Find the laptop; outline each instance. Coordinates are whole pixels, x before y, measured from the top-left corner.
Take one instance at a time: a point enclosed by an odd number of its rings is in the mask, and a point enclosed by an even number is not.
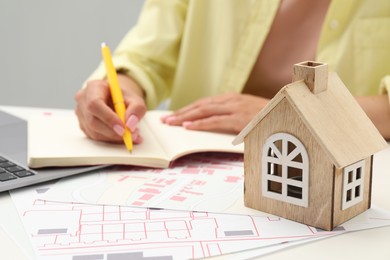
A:
[[[4,111],[0,111],[0,192],[6,191],[27,186],[61,178],[87,172],[105,167],[108,165],[89,166],[59,168],[55,167],[37,169],[30,169],[27,164],[27,121],[12,115]]]

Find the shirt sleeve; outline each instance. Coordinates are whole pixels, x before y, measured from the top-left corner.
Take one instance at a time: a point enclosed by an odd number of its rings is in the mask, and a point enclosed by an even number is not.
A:
[[[383,77],[380,84],[380,93],[383,94],[387,94],[389,98],[389,103],[390,101],[390,75],[386,75],[388,76]]]
[[[113,53],[113,63],[117,70],[125,73],[136,81],[145,92],[146,96],[146,103],[149,109],[155,108],[162,101],[170,95],[183,31],[188,3],[186,0],[149,0],[145,2],[137,23],[126,35]],[[102,79],[106,76],[103,62],[98,67],[87,80],[96,79]]]

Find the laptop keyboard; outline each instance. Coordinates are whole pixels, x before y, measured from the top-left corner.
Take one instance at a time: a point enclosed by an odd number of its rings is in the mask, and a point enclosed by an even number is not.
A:
[[[29,176],[36,174],[35,173],[31,171],[26,169],[19,165],[9,160],[3,156],[0,156],[0,182],[3,182]]]

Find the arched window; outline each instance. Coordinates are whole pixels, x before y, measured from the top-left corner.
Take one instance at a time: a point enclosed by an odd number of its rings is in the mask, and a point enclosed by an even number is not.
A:
[[[262,150],[262,195],[268,197],[301,206],[306,207],[308,206],[309,163],[307,152],[302,143],[295,137],[286,133],[276,133],[268,138],[265,143]]]

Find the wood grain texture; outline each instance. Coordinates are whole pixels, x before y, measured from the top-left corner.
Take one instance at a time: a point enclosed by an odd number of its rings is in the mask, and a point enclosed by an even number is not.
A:
[[[310,92],[304,83],[295,83],[286,88],[286,96],[299,114],[314,136],[335,164],[337,168],[341,168],[368,157],[375,153],[388,147],[386,142],[377,129],[364,112],[355,99],[345,87],[337,75],[333,73],[329,75],[328,90],[314,95]]]
[[[363,199],[364,200],[349,208],[342,210],[343,174],[343,169],[336,169],[335,176],[335,190],[334,199],[335,197],[334,206],[334,215],[333,220],[334,218],[333,228],[339,225],[370,208],[371,181],[372,180],[371,176],[371,172],[372,158],[370,157],[365,160],[364,182]]]
[[[292,82],[303,80],[308,87],[312,93],[316,94],[321,92],[327,90],[328,80],[328,65],[323,63],[319,63],[310,61],[306,61],[294,65],[293,69],[293,73]]]
[[[283,99],[248,135],[245,139],[244,163],[245,165],[245,192],[244,197],[246,206],[280,216],[288,219],[329,230],[331,226],[333,186],[333,165],[302,121],[288,102],[287,99]],[[271,133],[276,133],[279,132],[285,132],[295,136],[304,144],[309,155],[309,204],[307,208],[290,204],[261,196],[262,192],[261,183],[261,152],[262,146]]]
[[[340,79],[336,73],[327,73],[327,67],[320,64],[306,62],[294,68],[293,80],[298,80],[282,88],[268,104],[241,132],[234,140],[233,144],[245,143],[244,154],[245,180],[244,197],[246,206],[309,225],[329,230],[364,211],[370,207],[373,154],[388,147],[387,143]],[[309,202],[308,207],[299,206],[279,200],[262,196],[262,154],[263,146],[268,137],[277,133],[285,133],[293,135],[300,140],[307,150],[309,161]],[[364,179],[363,201],[342,211],[342,201],[343,169],[348,166],[364,159],[366,164]]]
[[[262,121],[274,107],[278,106],[279,102],[285,97],[287,98],[299,115],[314,137],[334,163],[337,168],[341,168],[368,157],[388,147],[387,143],[354,98],[343,84],[337,74],[331,72],[328,79],[328,89],[317,94],[313,94],[308,88],[306,84],[302,81],[295,82],[284,87],[278,93],[269,103],[239,134],[234,140],[233,144],[240,144],[244,139],[260,121]]]

